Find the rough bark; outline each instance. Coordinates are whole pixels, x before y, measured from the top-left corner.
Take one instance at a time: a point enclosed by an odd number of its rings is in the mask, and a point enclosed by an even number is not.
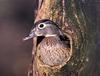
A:
[[[37,73],[39,74],[33,74],[33,76],[92,76],[91,73],[92,65],[93,65],[95,53],[96,41],[95,43],[96,37],[96,33],[95,26],[91,24],[90,23],[85,13],[85,11],[81,10],[84,8],[80,5],[82,5],[82,2],[79,0],[41,0],[39,4],[39,8],[38,8],[35,21],[37,21],[43,19],[48,19],[52,20],[58,24],[61,29],[62,29],[66,36],[68,36],[70,40],[70,44],[72,52],[73,52],[72,55],[71,59],[62,67],[61,68],[57,68],[49,67],[43,63],[35,56],[35,60],[33,66],[33,72]],[[37,50],[33,48],[33,52],[35,50]],[[34,42],[34,38],[33,41],[34,45],[35,44]],[[36,55],[38,55],[37,53]]]

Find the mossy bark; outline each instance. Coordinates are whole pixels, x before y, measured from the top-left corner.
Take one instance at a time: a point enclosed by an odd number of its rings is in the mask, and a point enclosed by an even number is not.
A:
[[[37,70],[37,72],[39,72],[40,73],[35,76],[92,76],[91,74],[94,60],[96,44],[96,27],[90,23],[85,13],[82,8],[81,1],[79,0],[43,0],[43,1],[38,9],[36,14],[36,18],[35,21],[37,21],[43,19],[48,19],[52,20],[58,24],[61,29],[62,29],[65,34],[70,36],[71,40],[72,43],[70,44],[73,53],[71,59],[62,67],[58,69],[46,66],[45,64],[41,63],[37,57],[36,55],[35,62],[35,67],[33,67],[33,72],[36,66]]]

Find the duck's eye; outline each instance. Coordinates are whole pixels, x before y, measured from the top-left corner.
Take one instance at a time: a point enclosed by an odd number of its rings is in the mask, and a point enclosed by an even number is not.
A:
[[[41,29],[45,28],[46,25],[42,23],[38,25],[38,28]]]

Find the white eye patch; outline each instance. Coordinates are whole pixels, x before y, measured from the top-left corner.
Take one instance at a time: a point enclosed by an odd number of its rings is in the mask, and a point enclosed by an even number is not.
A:
[[[44,23],[40,23],[38,26],[39,29],[44,29],[47,25]]]

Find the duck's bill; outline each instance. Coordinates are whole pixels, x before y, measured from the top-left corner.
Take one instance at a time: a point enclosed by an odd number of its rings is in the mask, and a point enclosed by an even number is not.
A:
[[[23,37],[23,41],[29,40],[30,39],[34,37],[29,36],[24,38]]]
[[[30,39],[36,37],[36,34],[33,32],[31,32],[27,38],[26,36],[23,40],[25,41]]]

